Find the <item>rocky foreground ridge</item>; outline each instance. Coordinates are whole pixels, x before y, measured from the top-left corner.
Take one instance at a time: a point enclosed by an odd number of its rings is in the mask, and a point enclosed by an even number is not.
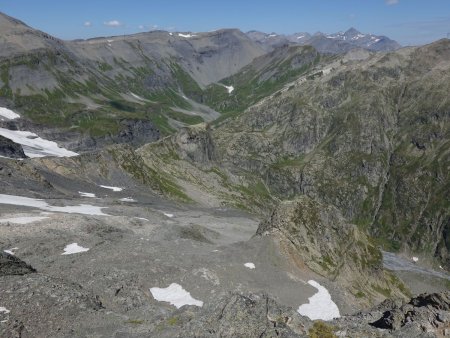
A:
[[[293,309],[279,304],[267,294],[259,294],[232,292],[218,297],[204,308],[186,306],[172,313],[170,318],[161,318],[156,321],[154,331],[145,333],[145,336],[174,337],[351,337],[443,337],[450,333],[450,292],[423,294],[404,302],[387,300],[372,309],[349,316],[345,316],[327,323],[319,321],[314,322],[300,315]],[[27,293],[33,291],[34,297],[50,297],[60,311],[73,311],[74,315],[81,311],[92,312],[94,316],[99,316],[101,312],[106,311],[98,299],[90,299],[78,285],[79,291],[74,292],[73,286],[65,286],[62,280],[52,279],[35,271],[34,269],[18,259],[3,253],[0,257],[1,278],[11,278],[15,275],[24,275],[15,281],[21,289],[16,291],[17,302],[26,302]],[[27,337],[31,335],[33,328],[23,324],[26,319],[17,314],[0,313],[0,318],[8,318],[8,325],[1,327],[3,337]],[[77,324],[60,322],[63,317],[54,312],[56,322],[52,325],[47,321],[46,328],[48,336],[58,336],[58,328],[68,324],[74,334]],[[39,290],[33,289],[40,283]],[[63,332],[61,336],[71,336]],[[28,323],[33,319],[26,318]],[[45,312],[53,310],[47,308]]]

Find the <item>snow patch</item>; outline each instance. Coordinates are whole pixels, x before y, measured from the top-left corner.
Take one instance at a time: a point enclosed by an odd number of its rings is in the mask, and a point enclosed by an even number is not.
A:
[[[145,99],[136,94],[132,93],[130,93],[131,95],[132,96],[137,99],[143,101],[147,101]]]
[[[412,258],[413,263],[414,262],[418,262],[419,260],[419,258],[414,256]]]
[[[182,286],[176,283],[172,283],[166,288],[160,288],[156,287],[150,288],[150,291],[155,300],[159,301],[168,302],[173,305],[177,308],[179,308],[185,305],[193,305],[201,307],[203,306],[203,302],[199,300],[193,298],[190,293],[183,289]]]
[[[27,131],[11,130],[3,128],[0,128],[0,135],[1,135],[13,141],[14,142],[22,145],[25,155],[32,158],[37,157],[53,156],[60,157],[68,157],[77,156],[78,154],[58,146],[56,142],[43,139],[34,133]]]
[[[115,192],[119,192],[123,190],[123,188],[119,187],[108,186],[102,185],[98,185],[101,187],[107,189],[109,189]]]
[[[268,35],[268,37],[275,37],[278,35],[276,34],[272,34]]]
[[[95,197],[97,196],[93,193],[83,192],[79,191],[78,193],[83,197],[97,198]]]
[[[50,217],[40,216],[26,216],[22,217],[16,217],[0,219],[0,223],[4,223],[23,224],[27,224],[43,220],[44,219],[48,218]],[[1,200],[0,202],[1,204]]]
[[[9,310],[4,307],[0,307],[0,314],[2,312],[6,314],[10,313],[10,310]]]
[[[229,94],[231,94],[233,92],[234,88],[233,86],[225,86],[227,85],[223,86],[226,88]]]
[[[187,33],[189,34],[185,34],[179,33],[178,34],[179,37],[188,38],[195,37],[198,35]]]
[[[4,252],[9,254],[11,255],[15,255],[15,252],[13,251],[18,250],[18,247],[15,247],[7,250],[4,250]]]
[[[357,40],[361,38],[363,38],[367,35],[361,34],[357,34],[356,36],[352,37],[351,41],[352,40]]]
[[[81,246],[80,247],[77,243],[73,243],[68,245],[64,248],[64,253],[60,254],[63,255],[67,255],[79,253],[89,251],[89,248],[85,248]]]
[[[2,118],[10,120],[13,119],[20,118],[20,115],[14,112],[13,111],[3,107],[0,107],[0,121]]]
[[[125,202],[137,202],[136,200],[130,197],[124,197],[126,198],[121,198],[120,201]]]
[[[140,217],[133,217],[136,219],[142,220],[149,221],[149,219]]]
[[[166,217],[173,218],[174,216],[174,214],[163,212],[163,213]]]
[[[255,264],[250,262],[246,263],[245,262],[244,266],[250,269],[255,269]]]
[[[54,206],[48,206],[48,210],[56,212],[67,213],[73,213],[80,214],[89,215],[110,216],[102,212],[102,209],[106,207],[101,207],[85,204],[79,204],[81,205],[71,206],[66,206],[62,207]]]
[[[311,320],[315,320],[319,319],[324,320],[331,320],[340,317],[339,309],[336,304],[332,301],[331,296],[326,288],[321,285],[317,282],[313,280],[309,280],[308,283],[309,284],[318,290],[318,292],[309,298],[309,303],[301,305],[300,306],[297,311],[298,313],[311,319]]]
[[[57,206],[51,206],[45,201],[41,199],[30,198],[26,197],[11,195],[0,194],[0,204],[16,205],[23,206],[32,207],[47,211],[55,212],[68,213],[73,213],[89,215],[93,215],[110,216],[102,212],[103,207],[94,206],[92,205],[82,204],[75,206],[65,206],[61,207]]]

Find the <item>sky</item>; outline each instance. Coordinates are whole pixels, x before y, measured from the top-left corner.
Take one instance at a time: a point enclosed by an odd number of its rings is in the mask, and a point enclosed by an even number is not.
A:
[[[270,33],[288,34],[298,32],[316,32],[333,33],[353,27],[364,33],[370,33],[387,36],[404,45],[417,45],[431,42],[444,37],[450,37],[450,0],[266,0],[126,0],[0,0],[0,11],[23,21],[29,25],[62,39],[74,39],[127,34],[158,29],[185,32],[190,31],[195,32],[215,30],[221,28],[238,28],[245,32],[251,30],[257,30]]]

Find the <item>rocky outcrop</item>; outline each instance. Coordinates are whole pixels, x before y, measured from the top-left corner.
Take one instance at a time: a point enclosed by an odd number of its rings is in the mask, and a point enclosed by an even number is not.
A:
[[[201,165],[207,165],[216,159],[215,147],[211,136],[209,126],[205,123],[181,129],[171,140],[177,153],[181,159],[189,161]]]
[[[403,328],[411,330],[415,329],[416,331],[442,333],[446,330],[446,333],[450,333],[450,292],[430,294],[423,294],[411,299],[408,303],[402,305],[385,311],[382,317],[370,324],[376,328],[387,329],[395,331],[400,330]]]
[[[18,258],[5,252],[0,252],[0,276],[19,275],[23,275],[36,272],[34,268]]]
[[[282,306],[266,294],[245,294],[233,292],[218,298],[206,307],[200,310],[190,309],[184,309],[177,312],[172,318],[176,318],[183,323],[176,328],[172,328],[166,326],[164,332],[160,332],[156,335],[162,337],[251,337],[301,337],[306,335],[307,331],[306,327],[311,325],[310,320],[299,315],[296,311],[291,308]]]
[[[12,158],[28,158],[25,154],[21,145],[16,143],[11,140],[0,135],[0,156],[2,156]]]
[[[103,306],[99,298],[75,283],[39,273],[24,276],[0,276],[1,306],[8,309],[8,313],[0,312],[1,319],[0,332],[0,337],[67,337],[81,335],[79,330],[90,321],[98,323],[96,316],[101,312]]]
[[[294,261],[301,260],[314,271],[345,286],[357,297],[371,301],[382,299],[388,294],[405,297],[401,290],[402,284],[382,269],[382,255],[379,249],[371,242],[369,238],[354,225],[347,222],[337,208],[316,201],[306,196],[302,196],[292,201],[282,202],[267,220],[261,223],[257,231],[257,235],[270,236],[284,244],[288,257]]]
[[[163,318],[156,324],[157,332],[153,333],[160,337],[316,337],[406,337],[414,338],[425,337],[431,338],[448,336],[450,328],[449,293],[431,294],[426,294],[413,298],[406,303],[391,300],[387,300],[367,311],[341,317],[330,322],[312,321],[305,317],[301,316],[292,308],[283,306],[278,303],[268,295],[232,292],[221,296],[201,309],[194,307],[185,307],[171,314],[171,318]]]

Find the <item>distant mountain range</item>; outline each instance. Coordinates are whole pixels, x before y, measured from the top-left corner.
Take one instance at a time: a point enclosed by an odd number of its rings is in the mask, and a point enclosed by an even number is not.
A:
[[[402,47],[399,43],[385,36],[380,36],[372,34],[364,34],[353,28],[351,28],[346,31],[332,34],[326,34],[319,32],[312,34],[305,32],[301,32],[287,35],[272,33],[265,33],[257,31],[250,31],[246,33],[248,37],[257,42],[267,50],[270,50],[284,44],[289,44],[310,45],[316,48],[319,52],[336,54],[349,51],[350,49],[360,48],[373,51],[392,51]]]

